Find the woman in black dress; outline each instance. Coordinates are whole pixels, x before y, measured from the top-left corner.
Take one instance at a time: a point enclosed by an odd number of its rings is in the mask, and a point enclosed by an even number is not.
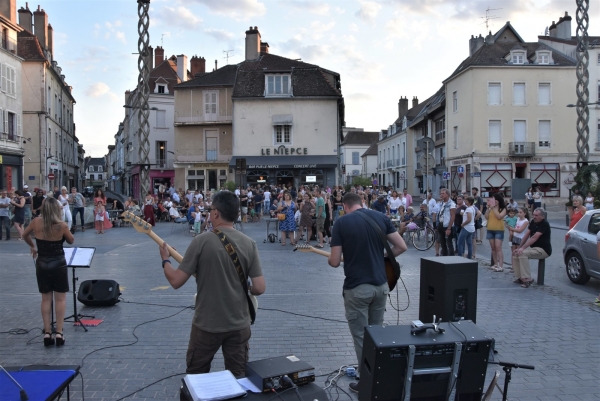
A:
[[[39,189],[36,191],[36,195],[32,198],[32,211],[33,217],[37,217],[40,216],[42,203],[44,199],[43,192],[43,190]]]
[[[14,212],[13,222],[15,227],[19,233],[19,237],[18,240],[21,241],[23,240],[23,227],[25,219],[25,194],[20,190],[15,190],[15,196],[10,203],[14,208]]]
[[[37,282],[39,291],[42,295],[41,307],[44,329],[44,346],[54,345],[61,346],[66,342],[63,333],[63,328],[66,305],[66,294],[69,290],[66,262],[63,247],[64,240],[69,244],[73,244],[74,238],[67,225],[61,218],[61,204],[51,196],[43,201],[40,218],[33,219],[31,223],[24,232],[24,239],[30,247],[30,251],[35,261]],[[51,311],[53,298],[56,316],[56,335],[52,338],[51,327]],[[35,236],[37,249],[30,236],[33,231]]]

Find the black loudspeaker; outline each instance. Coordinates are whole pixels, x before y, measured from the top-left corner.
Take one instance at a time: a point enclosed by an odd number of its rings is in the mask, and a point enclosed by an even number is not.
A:
[[[465,320],[458,322],[445,322],[438,326],[446,331],[442,333],[430,329],[418,334],[411,335],[411,325],[393,326],[366,326],[364,336],[362,358],[360,366],[359,401],[385,401],[410,399],[412,401],[480,401],[483,393],[488,360],[492,341],[471,321]],[[455,368],[457,377],[452,376]]]
[[[423,323],[431,323],[434,315],[439,321],[440,317],[444,322],[466,320],[476,321],[478,266],[477,262],[459,256],[445,257],[421,258],[419,318]]]
[[[78,301],[87,306],[112,306],[119,302],[118,298],[121,294],[119,290],[119,284],[113,280],[86,280],[81,283],[77,297]]]

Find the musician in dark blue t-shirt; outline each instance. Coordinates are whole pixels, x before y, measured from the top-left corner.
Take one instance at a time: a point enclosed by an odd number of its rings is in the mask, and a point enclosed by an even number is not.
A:
[[[364,327],[368,325],[382,325],[384,316],[386,299],[389,290],[385,269],[384,254],[384,245],[380,235],[371,224],[359,214],[365,214],[374,220],[391,244],[394,257],[399,255],[407,250],[407,246],[390,221],[384,214],[367,209],[363,209],[361,197],[354,193],[349,193],[343,196],[343,206],[346,214],[336,219],[332,230],[331,249],[331,254],[328,260],[330,266],[339,267],[343,254],[345,280],[343,286],[344,304],[349,327],[353,338],[358,363],[360,368],[361,362]],[[353,391],[357,392],[357,382],[352,382],[349,387]]]

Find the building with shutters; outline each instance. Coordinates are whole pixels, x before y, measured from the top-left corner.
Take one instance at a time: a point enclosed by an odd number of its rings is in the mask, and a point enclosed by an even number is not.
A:
[[[576,102],[575,87],[575,59],[543,43],[524,41],[508,21],[499,31],[484,37],[472,38],[469,42],[469,55],[444,82],[446,101],[445,117],[446,171],[451,173],[450,188],[459,191],[478,186],[483,193],[501,192],[506,196],[521,199],[529,186],[539,186],[547,198],[568,196],[567,179],[576,162],[576,112],[565,105]],[[468,171],[470,181],[465,179]]]
[[[360,176],[375,179],[376,170],[370,169],[371,165],[363,164],[362,155],[374,144],[376,144],[379,138],[379,132],[367,132],[360,128],[343,127],[343,138],[340,144],[340,162],[342,169],[343,180],[342,184],[352,184],[354,177]]]

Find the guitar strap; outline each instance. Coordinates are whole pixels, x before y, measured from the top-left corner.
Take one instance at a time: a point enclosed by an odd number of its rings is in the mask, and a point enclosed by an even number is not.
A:
[[[400,266],[395,258],[393,253],[390,247],[386,236],[383,232],[380,227],[368,214],[363,212],[361,209],[357,209],[354,213],[358,212],[359,217],[360,216],[372,226],[379,236],[383,244],[388,256],[388,258],[392,264],[396,278],[396,279],[400,279]]]
[[[254,324],[256,316],[256,312],[248,294],[247,278],[244,273],[236,251],[234,246],[232,245],[223,232],[215,228],[212,232],[216,234],[219,238],[226,251],[230,257],[233,263],[238,275],[240,279],[241,284],[247,299],[248,307],[251,319],[251,324]]]

